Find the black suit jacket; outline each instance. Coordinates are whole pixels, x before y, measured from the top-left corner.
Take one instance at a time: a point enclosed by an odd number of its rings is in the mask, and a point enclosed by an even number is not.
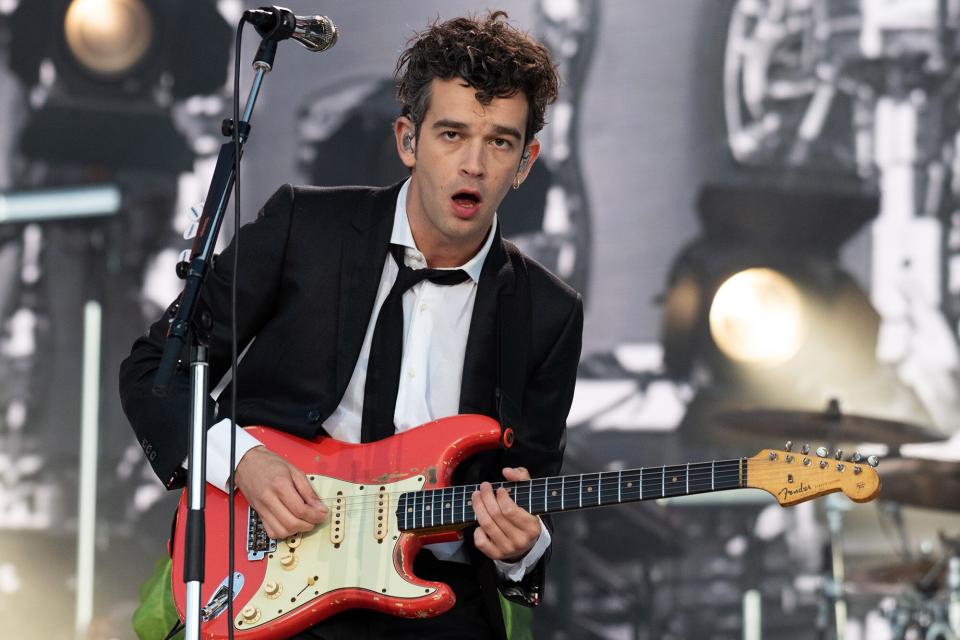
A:
[[[250,344],[240,363],[236,422],[266,425],[309,439],[323,434],[322,423],[337,408],[355,367],[372,310],[391,234],[399,184],[386,188],[349,187],[345,188],[282,187],[267,201],[256,221],[241,228],[237,323],[240,349]],[[479,455],[458,467],[456,482],[500,480],[502,466],[525,466],[533,477],[559,474],[564,443],[565,420],[571,403],[581,344],[583,310],[580,296],[535,261],[524,259],[529,297],[529,327],[525,380],[513,447]],[[181,465],[188,451],[189,375],[185,368],[176,375],[167,398],[156,398],[151,390],[173,306],[138,340],[120,369],[120,391],[124,410],[155,472],[169,488],[180,487],[185,479]],[[507,245],[498,234],[484,263],[475,300],[462,373],[460,412],[497,416],[495,394],[497,378],[497,309],[527,301],[512,301],[517,275],[507,255]],[[216,383],[230,367],[230,289],[235,242],[215,260],[202,290],[200,311],[210,313],[210,377]],[[545,557],[520,585],[499,585],[509,598],[529,603],[534,602],[542,588]],[[493,585],[494,566],[479,554],[473,554],[483,583]],[[219,417],[229,416],[229,402],[220,404]],[[500,613],[494,597],[490,609]],[[220,397],[229,398],[229,388]]]

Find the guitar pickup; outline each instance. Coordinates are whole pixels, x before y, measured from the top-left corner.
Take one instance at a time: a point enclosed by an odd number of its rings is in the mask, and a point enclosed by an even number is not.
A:
[[[331,518],[332,520],[330,528],[331,541],[334,545],[338,545],[342,543],[344,539],[346,508],[346,501],[342,491],[338,491],[336,497],[332,511]]]
[[[375,529],[375,537],[381,544],[387,535],[388,527],[387,511],[389,500],[389,496],[385,486],[380,486],[377,495]]]

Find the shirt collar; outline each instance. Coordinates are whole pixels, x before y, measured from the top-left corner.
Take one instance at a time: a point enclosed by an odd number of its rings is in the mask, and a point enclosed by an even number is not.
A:
[[[407,257],[418,257],[425,262],[424,256],[417,247],[412,235],[407,215],[406,202],[410,179],[408,178],[402,186],[397,198],[392,232],[390,242],[405,247]],[[483,245],[477,253],[464,264],[455,268],[462,269],[475,282],[479,282],[483,264],[493,243],[498,223],[498,217],[494,215],[492,226]]]

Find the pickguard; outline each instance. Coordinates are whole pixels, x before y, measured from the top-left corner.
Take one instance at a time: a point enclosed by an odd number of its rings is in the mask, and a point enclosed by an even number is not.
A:
[[[415,476],[391,483],[375,484],[354,483],[319,475],[310,475],[310,482],[329,509],[330,514],[326,521],[311,532],[279,541],[276,550],[257,562],[267,562],[263,581],[235,619],[235,628],[239,630],[256,628],[341,589],[361,589],[386,598],[410,599],[432,594],[436,589],[413,584],[399,572],[394,557],[400,534],[397,524],[396,508],[401,493],[423,489],[425,480],[424,476]],[[386,505],[379,504],[382,491],[388,496]],[[341,509],[336,508],[338,496],[341,500]]]

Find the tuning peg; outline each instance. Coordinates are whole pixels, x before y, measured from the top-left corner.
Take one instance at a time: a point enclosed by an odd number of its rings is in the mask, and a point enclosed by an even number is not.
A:
[[[768,455],[769,459],[771,460],[775,460],[778,458],[778,454],[776,452],[772,451],[770,451]]]
[[[825,458],[829,456],[829,451],[824,447],[822,446],[817,448],[816,453],[817,457]]]
[[[838,449],[835,454],[835,459],[839,461],[840,460],[842,459],[843,451],[842,449]]]
[[[826,469],[828,465],[827,461],[825,460],[821,460],[819,464],[820,468],[822,469]]]
[[[805,455],[809,454],[810,449],[810,445],[806,442],[801,448],[801,452],[804,456]]]
[[[862,472],[862,467],[858,466],[854,466],[854,474],[857,475],[861,474]]]
[[[836,470],[839,472],[841,472],[844,470],[845,466],[842,462],[838,462],[836,466]]]
[[[790,452],[792,450],[793,442],[788,440],[785,444],[784,448],[786,452]]]
[[[859,451],[856,451],[853,455],[851,459],[852,462],[856,463],[860,463],[863,459],[863,457]]]
[[[878,456],[874,455],[872,455],[867,458],[867,463],[872,467],[876,468],[879,464],[879,460]]]

